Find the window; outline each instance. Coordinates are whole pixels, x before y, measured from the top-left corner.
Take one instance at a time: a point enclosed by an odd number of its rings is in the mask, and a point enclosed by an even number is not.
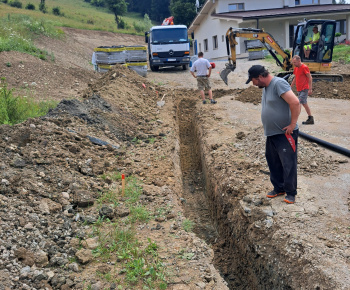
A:
[[[339,32],[343,34],[346,34],[346,20],[340,20],[336,22],[336,32]]]
[[[225,36],[223,34],[222,36],[222,42],[226,41],[225,40]]]
[[[235,11],[244,10],[244,3],[235,3],[233,4],[229,4],[228,7],[229,11]]]
[[[218,49],[218,39],[216,34],[215,37],[214,35],[212,39],[213,41],[213,47],[214,51],[216,49]]]
[[[310,5],[321,4],[319,3],[320,1],[318,0],[295,0],[295,5]]]
[[[208,39],[204,39],[204,51],[208,51]]]

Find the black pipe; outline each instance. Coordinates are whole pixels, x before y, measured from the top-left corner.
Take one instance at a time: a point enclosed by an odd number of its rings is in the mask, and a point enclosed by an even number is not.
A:
[[[304,133],[300,131],[299,132],[299,136],[303,138],[312,142],[314,142],[326,148],[336,152],[344,155],[348,157],[350,157],[350,150],[347,149],[339,146],[317,138]]]

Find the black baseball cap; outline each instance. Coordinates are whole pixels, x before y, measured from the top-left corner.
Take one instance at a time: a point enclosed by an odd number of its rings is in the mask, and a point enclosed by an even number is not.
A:
[[[266,71],[265,67],[261,65],[253,65],[248,71],[248,77],[249,77],[245,84],[248,84],[252,79],[253,78],[258,78],[259,76],[260,75]]]

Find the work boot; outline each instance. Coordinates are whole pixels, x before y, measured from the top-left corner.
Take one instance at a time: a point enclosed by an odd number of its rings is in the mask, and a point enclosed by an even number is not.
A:
[[[295,196],[291,195],[286,195],[285,199],[284,197],[284,202],[288,203],[289,204],[294,204],[295,202]]]
[[[305,125],[310,124],[314,124],[314,120],[313,116],[308,116],[308,119],[304,122],[301,123],[303,124],[307,124]]]

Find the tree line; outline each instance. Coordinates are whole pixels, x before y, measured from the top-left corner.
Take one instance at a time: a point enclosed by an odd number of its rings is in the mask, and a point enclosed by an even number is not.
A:
[[[197,8],[196,7],[196,0],[83,0],[94,6],[99,7],[105,7],[114,13],[116,22],[120,27],[121,21],[121,16],[125,15],[126,12],[136,12],[142,15],[147,14],[151,20],[157,23],[161,23],[166,18],[170,16],[174,16],[174,24],[183,24],[188,26],[192,21],[196,15]],[[203,5],[206,0],[198,0],[199,5]]]

